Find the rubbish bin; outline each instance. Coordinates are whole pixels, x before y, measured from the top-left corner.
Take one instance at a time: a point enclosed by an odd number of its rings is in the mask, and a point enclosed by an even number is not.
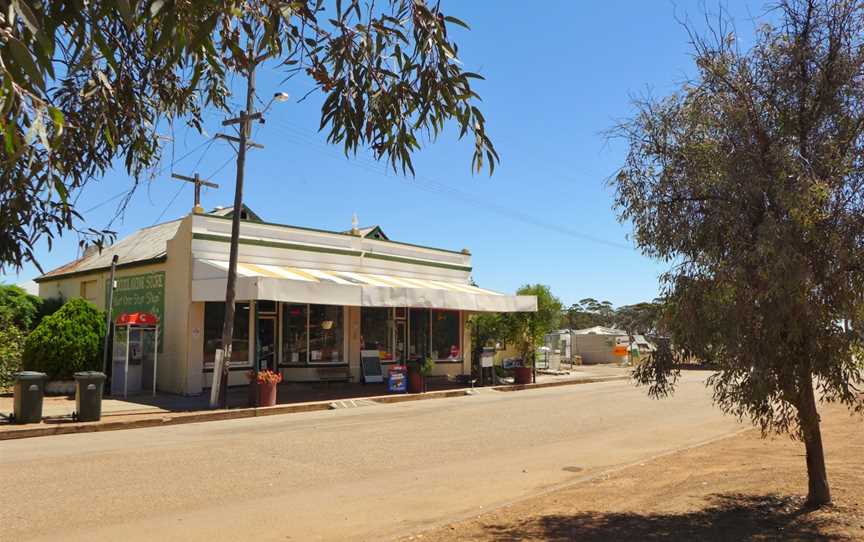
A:
[[[42,420],[42,411],[44,391],[44,386],[47,376],[45,373],[29,371],[14,373],[15,382],[14,391],[14,409],[13,416],[15,423],[23,424],[30,423],[40,423]]]
[[[83,372],[77,372],[73,375],[76,381],[76,412],[75,416],[78,421],[88,422],[91,421],[99,421],[101,417],[101,407],[104,383],[106,378],[104,373],[93,371],[87,371]]]

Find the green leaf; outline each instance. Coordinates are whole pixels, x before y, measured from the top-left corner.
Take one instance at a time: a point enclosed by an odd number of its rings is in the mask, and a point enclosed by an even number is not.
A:
[[[115,144],[112,136],[111,131],[107,125],[103,127],[103,132],[104,136],[108,143],[111,148],[113,149],[115,148]]]
[[[469,30],[470,30],[470,27],[463,21],[455,17],[449,16],[445,16],[444,19],[447,22],[461,26]]]
[[[14,135],[15,131],[11,129],[6,129],[6,125],[3,125],[4,137],[4,142],[6,151],[9,156],[13,155],[15,150],[15,137]]]
[[[57,107],[50,106],[48,110],[57,131],[57,135],[60,136],[64,130],[65,124],[65,117],[63,113]]]
[[[161,10],[164,4],[164,0],[156,0],[151,4],[150,9],[151,16],[155,17]]]
[[[128,0],[117,0],[117,7],[128,29],[132,29],[134,25],[134,21],[132,11]]]
[[[62,203],[68,203],[68,190],[60,177],[54,177],[53,181],[54,187],[60,197]]]
[[[13,0],[12,4],[17,12],[19,12],[27,28],[35,35],[42,31],[34,14],[28,5],[22,0]]]
[[[30,80],[40,88],[44,90],[44,80],[42,74],[34,62],[27,48],[17,39],[9,36],[7,40],[8,49],[13,59],[25,72],[29,76]],[[24,84],[24,81],[19,81],[19,84]]]

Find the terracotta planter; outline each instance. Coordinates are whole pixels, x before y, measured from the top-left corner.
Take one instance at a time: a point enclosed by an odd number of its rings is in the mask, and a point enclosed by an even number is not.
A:
[[[514,384],[530,384],[532,380],[532,367],[514,367]]]
[[[277,402],[277,395],[278,383],[257,383],[258,397],[258,406],[264,407],[267,406],[275,406]]]
[[[408,374],[408,391],[411,393],[421,393],[425,392],[425,380],[422,374],[417,370],[413,370],[409,367]]]

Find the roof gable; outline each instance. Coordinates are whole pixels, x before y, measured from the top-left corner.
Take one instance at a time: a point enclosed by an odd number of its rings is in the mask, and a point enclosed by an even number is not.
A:
[[[246,204],[242,204],[241,209],[241,220],[247,220],[257,222],[263,222],[260,216],[250,209]],[[207,214],[224,217],[232,217],[234,213],[233,207],[224,207],[220,208],[216,208]]]

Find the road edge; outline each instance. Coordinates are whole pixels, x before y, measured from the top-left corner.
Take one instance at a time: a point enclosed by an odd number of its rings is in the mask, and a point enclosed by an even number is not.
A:
[[[127,415],[125,419],[105,420],[94,422],[60,422],[42,423],[31,427],[10,425],[0,429],[0,441],[70,434],[88,433],[145,428],[239,419],[317,411],[332,410],[333,400],[279,405],[268,407],[244,408],[187,412],[141,413]],[[481,389],[489,389],[500,392],[519,391],[551,387],[628,380],[630,376],[614,376],[582,379],[568,381],[546,382],[518,385],[504,385],[485,388],[463,388],[414,394],[386,395],[361,398],[381,404],[392,404],[413,401],[469,396]],[[124,416],[121,412],[114,416]]]

